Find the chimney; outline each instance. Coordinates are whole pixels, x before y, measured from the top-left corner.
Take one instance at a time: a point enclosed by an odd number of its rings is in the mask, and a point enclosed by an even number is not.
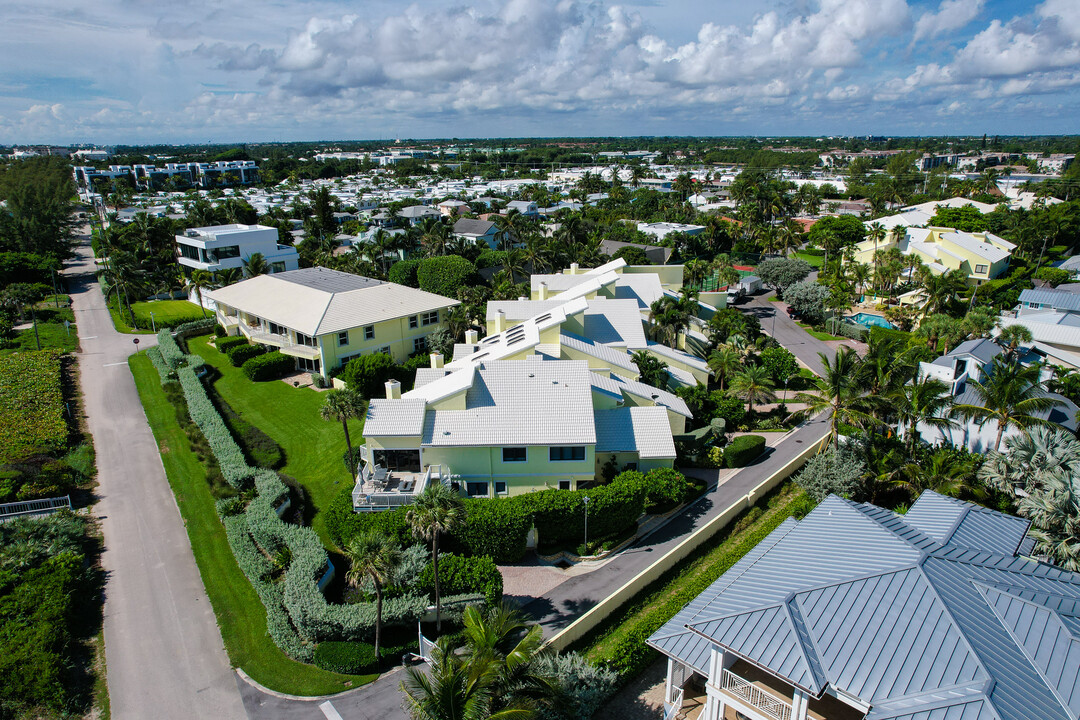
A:
[[[441,353],[430,353],[430,363],[432,369],[439,369],[443,368],[444,359]]]
[[[386,398],[389,400],[401,399],[401,385],[399,381],[395,380],[390,380],[385,383],[386,393]]]
[[[542,301],[548,299],[548,287],[546,282],[540,282],[539,287],[539,292],[538,299]]]
[[[505,311],[500,309],[501,310],[497,310],[495,321],[495,333],[499,333],[503,332],[506,328],[506,316]]]
[[[579,264],[575,262],[570,265],[568,273],[571,275],[575,275],[578,274],[579,268]]]
[[[465,344],[472,345],[476,345],[479,339],[478,336],[478,332],[474,329],[468,329],[465,334]]]

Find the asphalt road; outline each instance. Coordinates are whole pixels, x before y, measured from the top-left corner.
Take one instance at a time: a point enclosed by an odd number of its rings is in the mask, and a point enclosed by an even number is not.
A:
[[[735,307],[758,318],[763,331],[777,340],[779,344],[792,352],[807,367],[819,375],[823,369],[818,353],[823,352],[831,361],[835,356],[836,350],[825,342],[813,337],[789,318],[782,303],[774,303],[764,299],[773,293],[762,293],[744,300]]]
[[[64,272],[72,298],[82,350],[78,355],[81,388],[96,452],[99,501],[93,510],[101,519],[105,545],[103,563],[107,576],[105,592],[104,627],[108,685],[112,718],[119,719],[187,720],[191,718],[240,719],[246,715],[176,502],[166,479],[156,444],[148,425],[126,360],[134,350],[133,337],[115,331],[94,274],[88,240]],[[142,335],[139,349],[155,345],[153,335]]]

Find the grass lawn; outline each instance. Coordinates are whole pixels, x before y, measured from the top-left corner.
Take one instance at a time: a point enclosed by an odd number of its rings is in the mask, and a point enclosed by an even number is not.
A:
[[[800,505],[803,492],[789,483],[771,494],[765,502],[745,513],[703,546],[704,551],[699,550],[667,572],[659,581],[648,588],[628,607],[615,613],[612,621],[590,640],[586,637],[586,646],[578,648],[593,662],[618,660],[617,656],[625,651],[627,642],[636,644],[635,635],[642,641],[660,627],[740,559],[772,530],[779,526]],[[647,650],[650,658],[656,651]]]
[[[797,322],[797,324],[808,332],[813,337],[819,340],[826,341],[842,341],[848,339],[843,337],[833,335],[813,329],[810,325],[802,322]]]
[[[110,298],[109,306],[110,313],[117,331],[124,333],[135,333],[151,331],[155,326],[159,330],[163,327],[175,327],[186,322],[203,319],[205,315],[197,304],[184,300],[141,301],[132,303],[131,309],[135,316],[138,328],[132,328],[126,308],[121,312],[114,298]],[[205,316],[210,317],[209,310]],[[151,318],[151,311],[155,315]]]
[[[794,255],[798,259],[804,260],[814,268],[821,268],[824,263],[824,256],[810,254],[803,252],[799,252]]]
[[[183,517],[205,588],[215,612],[230,661],[262,685],[280,692],[301,695],[321,695],[344,691],[346,681],[354,687],[373,681],[377,675],[353,676],[338,675],[289,659],[274,644],[267,633],[265,611],[258,596],[237,565],[216,512],[203,466],[192,452],[187,436],[177,421],[175,408],[164,396],[157,373],[145,355],[131,357],[129,363],[148,420],[157,441],[166,473]]]
[[[45,308],[34,310],[37,317],[37,334],[42,348],[57,348],[64,352],[72,352],[77,348],[78,338],[73,313],[69,307]],[[20,331],[0,349],[0,355],[7,354],[23,350],[37,350],[37,342],[34,329],[31,327]],[[65,330],[64,319],[70,323],[70,327]]]
[[[342,462],[346,444],[340,423],[324,421],[318,416],[325,395],[310,388],[294,388],[281,381],[252,382],[222,354],[208,344],[209,336],[188,339],[190,351],[201,356],[221,374],[213,386],[226,402],[244,419],[270,436],[285,451],[286,463],[281,472],[298,480],[308,491],[316,512],[312,525],[329,550],[335,549],[327,534],[322,513],[343,487],[351,487],[353,480]],[[354,445],[362,443],[362,420],[353,420],[348,424]]]

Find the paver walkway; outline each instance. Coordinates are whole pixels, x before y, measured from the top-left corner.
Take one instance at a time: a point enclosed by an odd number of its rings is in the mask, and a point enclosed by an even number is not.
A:
[[[133,337],[115,331],[97,280],[87,237],[76,258],[65,270],[82,349],[78,356],[81,387],[96,452],[99,503],[93,509],[100,518],[105,542],[103,563],[106,573],[104,631],[111,714],[114,719],[187,720],[191,718],[240,719],[246,715],[234,682],[217,624],[195,563],[185,528],[167,479],[126,361],[134,350]],[[154,345],[154,336],[140,336],[140,349]]]

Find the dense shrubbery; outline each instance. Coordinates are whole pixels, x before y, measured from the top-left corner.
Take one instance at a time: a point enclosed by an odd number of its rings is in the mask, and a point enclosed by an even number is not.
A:
[[[417,278],[420,289],[446,297],[455,298],[459,288],[466,287],[474,283],[474,277],[477,271],[475,265],[463,257],[455,255],[447,255],[423,259],[417,270]]]
[[[215,347],[222,353],[226,354],[233,348],[249,344],[247,338],[243,336],[222,337],[215,341]]]
[[[154,347],[149,349],[146,353],[161,378],[162,385],[175,380],[176,376],[175,371],[166,363],[159,348]]]
[[[749,464],[764,452],[766,444],[765,437],[757,435],[743,435],[735,438],[727,445],[724,451],[724,466],[728,468],[740,468]]]
[[[339,379],[346,383],[349,388],[359,393],[365,400],[385,396],[385,382],[395,376],[397,366],[390,355],[383,353],[374,353],[353,358],[345,366],[338,375]]]
[[[67,444],[68,427],[63,415],[64,405],[61,388],[61,367],[59,355],[52,350],[32,352],[22,352],[0,357],[0,463],[11,462],[34,454],[59,451]]]
[[[831,318],[826,321],[825,327],[827,332],[836,335],[853,339],[861,342],[865,342],[869,334],[869,328],[851,321],[846,321],[841,318]]]
[[[416,259],[412,260],[402,260],[395,263],[391,266],[388,275],[389,281],[398,284],[410,287],[416,288],[420,287],[417,275],[421,260]]]
[[[645,510],[649,512],[665,512],[683,503],[688,498],[692,488],[686,477],[676,470],[669,468],[657,468],[648,472],[645,476],[646,499],[645,504]]]
[[[523,503],[532,512],[540,543],[550,544],[576,543],[583,537],[585,520],[584,495],[589,497],[589,520],[590,534],[598,539],[605,536],[620,533],[633,526],[644,511],[646,493],[645,478],[641,473],[634,471],[620,473],[610,484],[579,491],[549,490],[526,494],[509,500]]]
[[[537,662],[539,673],[553,678],[563,694],[563,702],[554,707],[541,707],[536,714],[537,720],[576,720],[593,717],[597,710],[616,690],[619,678],[612,670],[592,664],[577,652],[541,655]]]
[[[492,500],[478,499],[465,501],[467,520],[460,524],[448,543],[448,548],[458,548],[472,555],[488,555],[498,563],[517,562],[525,553],[528,532],[532,524],[532,515],[522,503],[513,498]]]
[[[158,332],[157,337],[158,344],[157,347],[161,355],[162,360],[172,369],[175,370],[185,364],[185,355],[176,343],[170,330],[166,328]]]
[[[242,367],[244,373],[251,381],[264,381],[278,378],[295,369],[295,359],[278,351],[274,351],[253,357],[245,362]]]
[[[376,661],[374,647],[370,644],[363,642],[331,641],[324,641],[318,645],[314,653],[314,663],[319,667],[328,671],[343,674],[359,674],[376,667]]]
[[[259,355],[265,354],[268,349],[260,345],[240,344],[229,349],[226,354],[231,364],[235,367],[241,367],[249,360]]]
[[[494,604],[501,602],[503,595],[503,578],[494,561],[488,556],[467,557],[444,552],[439,558],[439,568],[440,590],[443,595],[455,595],[476,594],[483,595],[489,603]],[[433,597],[434,589],[434,564],[429,562],[420,574],[417,584],[418,589]]]
[[[221,326],[217,325],[214,317],[209,317],[183,323],[173,328],[173,332],[176,336],[185,337],[192,335],[203,334]]]

